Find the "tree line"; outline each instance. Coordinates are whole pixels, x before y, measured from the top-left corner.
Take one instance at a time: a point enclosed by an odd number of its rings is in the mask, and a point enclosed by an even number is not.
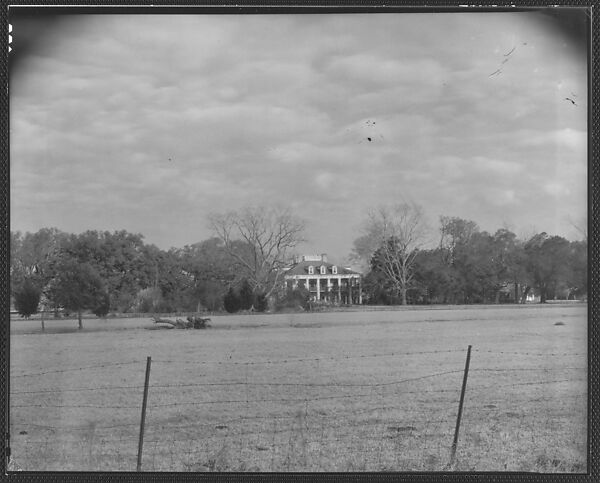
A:
[[[209,215],[208,222],[215,236],[191,245],[165,250],[144,242],[144,236],[123,230],[114,232],[90,230],[80,234],[70,234],[54,228],[43,228],[34,233],[11,232],[11,264],[10,268],[11,294],[16,310],[25,317],[40,311],[76,313],[82,328],[82,313],[88,309],[102,318],[109,313],[152,313],[217,311],[225,309],[232,312],[246,309],[265,310],[269,299],[274,298],[281,284],[282,270],[291,256],[290,252],[302,239],[304,222],[282,207],[248,207],[240,210]]]
[[[542,232],[523,240],[506,228],[500,228],[494,233],[480,230],[476,222],[455,217],[440,216],[438,230],[432,234],[425,224],[422,209],[413,202],[380,207],[370,212],[363,228],[363,235],[355,240],[353,252],[355,260],[367,261],[369,268],[363,280],[363,299],[370,304],[438,304],[523,303],[531,296],[535,296],[542,304],[551,299],[573,300],[587,298],[587,235],[581,241],[571,241]],[[436,241],[435,248],[423,249],[424,244],[432,245],[432,240]]]
[[[110,313],[142,312],[147,313],[256,310],[261,312],[272,306],[306,306],[308,292],[297,293],[283,288],[283,273],[295,254],[294,249],[303,239],[305,222],[283,207],[247,207],[236,211],[210,214],[207,221],[215,236],[191,245],[163,250],[144,241],[144,236],[123,230],[111,232],[91,230],[78,234],[70,234],[54,228],[43,228],[34,233],[11,232],[11,294],[16,310],[25,316],[37,313],[66,311],[77,314],[80,328],[82,312],[89,310],[102,318]],[[587,240],[571,241],[541,232],[524,241],[507,229],[499,229],[493,234],[481,231],[475,222],[454,217],[440,216],[437,248],[422,248],[432,239],[425,225],[422,209],[413,202],[379,207],[368,213],[361,235],[355,240],[352,257],[368,266],[363,278],[363,301],[370,304],[407,304],[524,302],[529,294],[536,293],[542,302],[555,297],[569,299],[586,297],[587,292]]]

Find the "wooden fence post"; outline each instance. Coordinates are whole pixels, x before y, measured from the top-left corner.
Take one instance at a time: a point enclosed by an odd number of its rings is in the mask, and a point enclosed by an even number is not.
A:
[[[139,439],[137,461],[137,472],[141,471],[142,456],[143,442],[146,410],[149,381],[150,370],[151,366],[151,357],[147,356],[147,361],[143,399],[141,418]]]
[[[468,375],[470,361],[471,349],[472,345],[469,345],[468,348],[461,391],[459,406],[455,430],[454,438],[451,452],[450,465],[454,464],[458,440],[459,431],[462,414],[465,393]]]

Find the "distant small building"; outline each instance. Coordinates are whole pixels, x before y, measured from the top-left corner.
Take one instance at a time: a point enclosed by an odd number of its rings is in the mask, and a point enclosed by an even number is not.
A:
[[[498,291],[498,295],[497,302],[510,303],[525,303],[540,302],[540,296],[535,294],[533,290],[527,289],[527,286],[522,284],[516,284],[513,282],[506,282]]]
[[[304,255],[294,260],[294,264],[285,272],[284,278],[285,288],[292,289],[302,287],[308,290],[312,301],[327,301],[345,304],[362,304],[361,274],[347,267],[343,267],[328,263],[326,254],[320,255]]]

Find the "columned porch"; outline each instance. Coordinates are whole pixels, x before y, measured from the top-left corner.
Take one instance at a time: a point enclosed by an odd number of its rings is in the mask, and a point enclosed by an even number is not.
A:
[[[297,276],[292,280],[287,280],[286,287],[292,289],[303,288],[307,289],[311,300],[316,301],[325,301],[342,304],[362,304],[362,299],[360,277],[358,276],[347,277],[339,276],[322,276],[314,275],[312,276]]]

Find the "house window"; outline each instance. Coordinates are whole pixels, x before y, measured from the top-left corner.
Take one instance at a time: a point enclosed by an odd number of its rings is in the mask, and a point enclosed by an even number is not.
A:
[[[337,266],[333,266],[332,268],[332,272],[333,274],[337,274],[338,273]]]
[[[326,273],[326,268],[323,264],[320,268],[320,273],[323,275],[327,274]]]
[[[309,266],[308,268],[308,272],[310,275],[314,274],[314,268],[313,266]]]

